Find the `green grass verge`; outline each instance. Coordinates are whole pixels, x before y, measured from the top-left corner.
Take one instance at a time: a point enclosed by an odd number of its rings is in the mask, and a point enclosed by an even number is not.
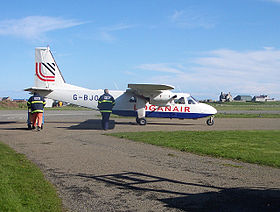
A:
[[[55,189],[50,183],[45,180],[43,175],[40,170],[36,166],[26,159],[24,155],[17,153],[6,145],[0,142],[0,211],[37,211],[62,211],[62,205],[61,201],[58,197]]]
[[[280,118],[280,114],[264,114],[266,113],[260,114],[241,114],[243,113],[237,114],[227,114],[219,113],[215,115],[215,118]]]
[[[254,111],[279,111],[280,109],[280,101],[275,101],[277,102],[235,102],[215,103],[206,103],[214,107],[219,111],[234,110],[238,110],[243,111],[241,110]]]
[[[91,109],[82,107],[74,106],[64,106],[62,107],[58,107],[46,108],[43,109],[47,110],[57,110],[61,111],[68,110],[73,110],[77,111],[77,110],[81,111],[88,110],[93,110]],[[27,110],[27,106],[23,105],[21,105],[17,107],[7,107],[2,105],[2,107],[0,104],[0,110]]]
[[[280,130],[260,130],[256,131],[185,131],[163,132],[135,132],[113,133],[107,134],[114,136],[127,139],[175,149],[182,151],[190,152],[203,155],[208,155],[216,157],[220,157],[244,161],[247,162],[276,167],[280,168]]]

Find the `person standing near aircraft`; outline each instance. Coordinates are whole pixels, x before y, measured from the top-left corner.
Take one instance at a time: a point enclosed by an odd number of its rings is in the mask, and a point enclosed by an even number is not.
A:
[[[104,130],[108,130],[109,126],[109,122],[110,114],[112,113],[112,109],[115,104],[115,100],[114,97],[109,94],[109,90],[108,89],[104,89],[104,94],[100,96],[100,98],[98,100],[98,108],[100,111],[102,115],[102,129]]]
[[[35,129],[37,124],[37,131],[40,131],[42,128],[42,121],[43,117],[44,107],[46,103],[43,97],[41,96],[36,92],[34,92],[34,95],[30,97],[27,103],[28,108],[32,109],[31,110],[32,129]]]

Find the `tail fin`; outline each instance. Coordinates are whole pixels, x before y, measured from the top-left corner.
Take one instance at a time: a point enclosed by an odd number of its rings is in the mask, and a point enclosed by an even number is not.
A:
[[[58,87],[65,83],[65,81],[57,65],[51,52],[49,47],[40,47],[35,49],[35,87],[40,88],[53,88]]]

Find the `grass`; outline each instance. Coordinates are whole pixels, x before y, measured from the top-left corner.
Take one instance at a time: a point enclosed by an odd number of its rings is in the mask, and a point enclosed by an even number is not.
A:
[[[0,211],[58,211],[62,211],[62,205],[61,201],[58,197],[55,189],[50,183],[45,180],[43,175],[39,169],[35,165],[28,161],[24,155],[17,153],[6,145],[0,142]]]
[[[73,105],[70,105],[68,106],[59,107],[45,108],[45,110],[76,110],[80,111],[89,110],[87,111],[93,110],[88,108],[82,107],[81,107]]]
[[[280,111],[280,101],[277,101],[273,102],[229,102],[219,103],[221,102],[213,103],[206,103],[214,107],[219,111],[228,110],[238,110],[243,111],[241,110],[254,111]]]
[[[23,102],[17,103],[12,104],[12,106],[8,104],[10,103],[5,101],[0,101],[0,110],[24,110],[26,109],[27,111],[27,107],[26,103],[21,103]]]
[[[1,102],[0,100],[0,110],[27,110],[27,104],[25,103],[19,102],[14,102],[12,106],[10,106],[7,102],[3,101]],[[45,110],[90,110],[92,109],[77,106],[75,105],[71,105],[71,104],[66,106],[60,107],[45,108]]]
[[[229,114],[219,113],[215,115],[215,118],[280,118],[280,114],[268,114],[264,113],[260,114],[241,114],[243,113],[237,114]]]
[[[183,151],[204,155],[208,155],[216,157],[220,157],[258,164],[271,166],[280,168],[280,130],[260,130],[258,131],[186,131],[164,132],[137,132],[111,133],[110,135],[135,141],[147,143],[159,146],[163,146]]]

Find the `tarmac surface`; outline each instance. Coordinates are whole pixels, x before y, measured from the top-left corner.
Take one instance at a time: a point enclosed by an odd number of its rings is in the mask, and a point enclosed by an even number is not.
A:
[[[105,132],[100,129],[101,122],[97,112],[93,111],[46,111],[44,130],[40,132],[26,131],[26,111],[0,111],[0,140],[14,148],[17,152],[25,154],[28,158],[40,167],[47,179],[55,185],[66,209],[70,211],[280,211],[280,169],[228,160],[202,156],[116,138],[106,135],[111,132],[132,131],[159,131],[194,130],[239,130],[280,129],[280,119],[215,119],[215,125],[210,127],[205,124],[205,119],[191,120],[148,119],[148,126],[136,126],[134,118],[113,118],[110,124],[111,130]]]

